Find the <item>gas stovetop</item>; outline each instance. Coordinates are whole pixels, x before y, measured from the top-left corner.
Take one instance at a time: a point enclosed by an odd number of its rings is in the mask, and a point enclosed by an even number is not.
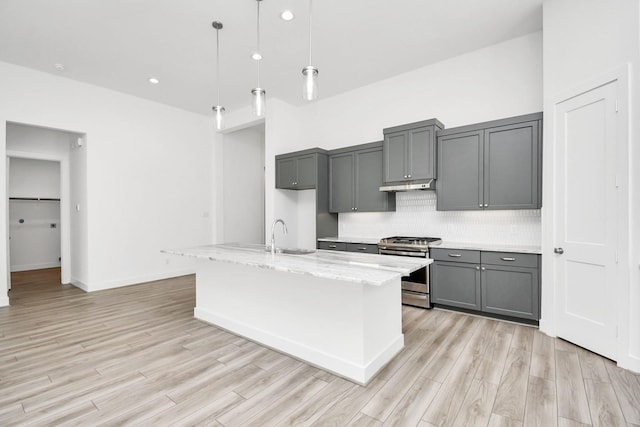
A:
[[[440,244],[443,241],[439,238],[425,237],[415,237],[395,236],[393,237],[384,238],[379,241],[378,246],[387,249],[404,249],[402,248],[417,250],[427,250],[428,247]]]

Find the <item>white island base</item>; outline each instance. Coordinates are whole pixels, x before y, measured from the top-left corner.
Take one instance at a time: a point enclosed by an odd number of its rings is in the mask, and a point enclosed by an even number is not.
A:
[[[195,317],[282,352],[365,386],[403,347],[400,276],[378,285],[324,278],[220,261],[199,259],[196,277],[196,298]]]

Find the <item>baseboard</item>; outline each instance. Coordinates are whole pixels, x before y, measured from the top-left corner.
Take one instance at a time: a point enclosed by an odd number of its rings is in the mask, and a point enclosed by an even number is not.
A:
[[[622,368],[629,370],[637,374],[640,374],[640,357],[635,356],[631,355],[627,355],[618,359],[617,365]]]
[[[90,292],[122,287],[144,283],[152,281],[161,280],[182,276],[190,274],[195,274],[195,266],[192,267],[151,274],[137,276],[115,280],[95,283],[90,283],[86,285],[86,289],[80,286],[80,288]]]
[[[196,307],[194,311],[194,317],[256,342],[333,373],[361,385],[366,385],[373,376],[387,364],[391,357],[401,351],[404,345],[404,337],[401,333],[388,347],[367,363],[360,365],[331,355],[319,350],[289,339],[215,313]]]
[[[2,295],[0,295],[0,307],[9,306],[9,299],[5,292],[4,291]]]
[[[71,278],[70,284],[84,291],[84,292],[88,292],[88,286],[84,283],[74,278]]]
[[[21,265],[17,265],[11,266],[11,272],[17,272],[35,270],[52,268],[61,267],[61,262],[55,262],[53,263],[45,263],[35,264]]]

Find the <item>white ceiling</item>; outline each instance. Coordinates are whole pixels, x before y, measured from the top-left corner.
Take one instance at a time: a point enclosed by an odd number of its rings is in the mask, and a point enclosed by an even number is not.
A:
[[[215,32],[210,23],[215,20],[221,21],[225,27],[220,31],[221,54],[221,103],[228,111],[250,104],[250,90],[256,86],[256,63],[250,57],[256,42],[256,0],[0,0],[0,60],[127,93],[203,114],[210,114],[211,105],[216,104],[215,63]],[[467,52],[542,29],[542,0],[316,0],[313,4],[313,65],[319,68],[320,98],[328,97]],[[261,39],[263,59],[261,63],[261,86],[267,90],[267,98],[276,97],[293,104],[301,104],[301,69],[308,64],[308,0],[263,0],[261,4]],[[278,17],[283,9],[290,9],[297,15],[293,21],[285,22]],[[150,76],[158,77],[160,84],[154,86],[147,82]],[[55,63],[65,64],[65,71],[54,70]]]

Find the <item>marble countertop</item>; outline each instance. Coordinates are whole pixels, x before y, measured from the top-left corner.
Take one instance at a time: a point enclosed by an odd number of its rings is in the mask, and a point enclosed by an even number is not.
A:
[[[478,250],[486,251],[507,252],[541,254],[541,247],[539,246],[506,244],[484,243],[460,242],[444,240],[441,244],[431,247],[434,248],[459,249]]]
[[[273,255],[267,250],[267,246],[235,243],[220,244],[178,249],[170,249],[161,251],[164,253],[201,259],[233,263],[329,279],[346,281],[379,286],[399,277],[408,275],[412,272],[432,263],[431,259],[335,251],[318,250],[310,254],[294,255],[279,253]]]
[[[321,241],[340,242],[349,243],[372,244],[377,244],[381,238],[354,237],[348,237],[342,236],[340,237],[333,237],[319,238],[316,240]]]
[[[434,248],[460,249],[479,250],[489,251],[508,252],[524,253],[541,254],[541,246],[487,243],[462,242],[443,240],[442,244],[431,246]],[[317,241],[324,241],[369,244],[377,244],[380,239],[376,238],[342,236],[340,237],[334,237],[318,238]]]

